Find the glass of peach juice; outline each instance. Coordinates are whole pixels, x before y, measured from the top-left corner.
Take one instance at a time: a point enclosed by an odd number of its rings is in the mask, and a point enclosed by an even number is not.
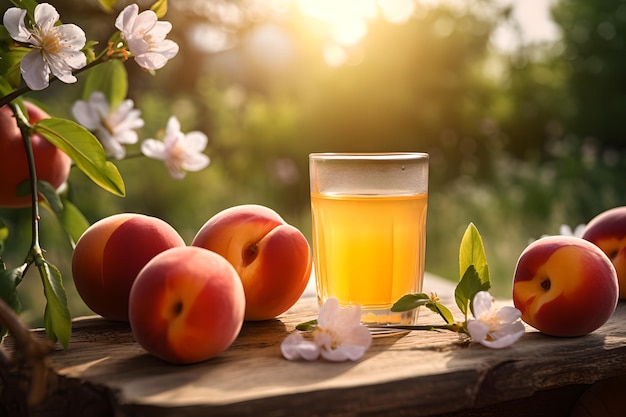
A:
[[[391,311],[391,306],[404,295],[422,291],[424,267],[429,157],[426,153],[399,153],[314,153],[309,155],[314,264],[317,296],[320,307],[328,298],[335,297],[342,306],[360,305],[362,313],[361,322],[371,327],[373,333],[385,333],[384,327],[416,324],[417,310],[398,313]]]

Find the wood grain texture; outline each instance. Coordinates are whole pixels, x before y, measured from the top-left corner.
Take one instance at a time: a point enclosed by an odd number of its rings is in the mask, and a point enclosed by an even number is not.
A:
[[[451,332],[411,332],[376,338],[364,357],[356,362],[332,363],[321,360],[313,362],[284,360],[280,352],[280,343],[300,323],[318,317],[315,297],[305,297],[278,319],[245,324],[239,337],[229,349],[217,357],[202,363],[184,366],[167,364],[149,355],[135,342],[128,324],[110,322],[98,317],[76,319],[69,351],[58,349],[51,354],[51,365],[60,379],[80,382],[94,388],[119,416],[214,416],[268,415],[277,416],[365,416],[408,415],[412,416],[457,415],[462,410],[474,410],[529,398],[538,393],[569,387],[582,387],[613,376],[626,374],[626,305],[620,304],[611,320],[596,332],[580,338],[556,338],[543,335],[530,328],[520,341],[506,349],[494,350],[475,344],[469,344]],[[453,284],[429,275],[424,284],[425,291],[436,291],[453,311]],[[424,310],[419,315],[422,324],[440,323],[440,318]],[[507,415],[514,416],[521,408],[517,405]],[[8,337],[3,348],[10,350],[12,341]]]

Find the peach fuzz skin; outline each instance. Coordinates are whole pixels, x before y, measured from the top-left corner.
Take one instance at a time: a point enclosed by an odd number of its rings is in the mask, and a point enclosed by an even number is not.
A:
[[[185,364],[203,361],[218,355],[229,347],[237,337],[242,327],[245,309],[245,297],[241,281],[231,264],[218,254],[201,248],[188,246],[170,249],[156,256],[141,270],[131,290],[129,315],[131,328],[137,342],[151,354],[165,361],[176,364]]]
[[[582,239],[569,236],[550,236],[538,240],[532,243],[524,250],[519,259],[515,270],[513,286],[513,303],[522,313],[522,320],[531,326],[548,335],[566,337],[580,336],[592,332],[604,324],[611,316],[617,306],[618,298],[618,284],[615,269],[606,255],[596,246]]]
[[[139,271],[156,255],[172,247],[185,246],[185,242],[175,229],[164,221],[158,218],[135,213],[120,213],[100,220],[91,225],[78,240],[72,256],[72,273],[76,288],[83,301],[90,309],[108,319],[119,321],[128,321],[128,299],[131,287]]]
[[[245,320],[254,321],[271,319],[283,313],[296,303],[304,291],[310,277],[312,262],[310,247],[304,235],[296,228],[288,224],[272,209],[259,205],[250,204],[231,207],[216,214],[202,226],[190,244],[211,250],[223,256],[234,266],[242,281],[246,297],[246,309]]]
[[[613,208],[601,213],[592,219],[587,225],[583,234],[582,238],[591,242],[598,246],[611,260],[616,270],[618,278],[620,290],[620,299],[626,299],[626,206],[622,206]]]
[[[26,153],[22,136],[12,111],[8,106],[2,106],[0,112],[0,207],[26,207],[31,205],[31,193],[17,197],[18,185],[30,178]],[[69,175],[72,161],[66,154],[49,142],[41,135],[31,135],[31,140],[35,162],[37,179],[48,182],[57,190],[67,179]],[[29,122],[33,124],[50,116],[38,107],[28,102],[23,102],[28,114]]]

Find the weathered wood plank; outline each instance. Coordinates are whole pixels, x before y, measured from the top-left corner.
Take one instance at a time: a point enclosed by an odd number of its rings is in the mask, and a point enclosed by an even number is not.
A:
[[[611,320],[596,332],[580,338],[555,338],[543,335],[529,328],[521,340],[510,348],[493,351],[480,345],[463,343],[457,335],[447,332],[414,332],[376,338],[364,358],[355,363],[295,362],[284,360],[280,353],[280,342],[300,323],[317,317],[317,307],[315,298],[302,298],[295,307],[275,320],[245,324],[238,339],[226,352],[206,362],[184,366],[169,365],[151,356],[137,345],[127,324],[109,322],[100,318],[76,319],[69,351],[55,350],[51,357],[52,368],[63,378],[84,382],[106,391],[119,415],[137,416],[204,415],[219,416],[259,415],[292,416],[333,415],[342,416],[371,415],[392,415],[403,409],[403,415],[430,416],[526,398],[538,392],[570,386],[579,386],[626,373],[626,305],[621,303]],[[428,275],[424,290],[438,292],[447,305],[452,306],[453,285]],[[421,323],[440,323],[439,319],[425,310],[420,316]]]

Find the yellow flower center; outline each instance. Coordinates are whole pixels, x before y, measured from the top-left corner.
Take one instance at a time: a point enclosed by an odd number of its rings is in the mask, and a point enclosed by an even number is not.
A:
[[[48,54],[57,54],[62,50],[62,46],[60,41],[58,37],[51,34],[44,34],[41,40],[41,46],[43,51]]]

